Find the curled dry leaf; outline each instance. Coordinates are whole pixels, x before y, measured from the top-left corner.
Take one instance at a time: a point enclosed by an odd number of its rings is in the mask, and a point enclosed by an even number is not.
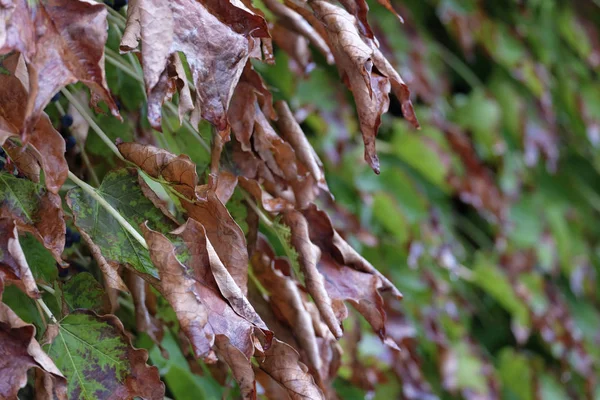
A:
[[[342,336],[342,330],[333,308],[331,299],[325,288],[324,278],[317,268],[317,264],[321,255],[319,248],[312,243],[309,237],[309,229],[305,217],[298,211],[292,210],[284,213],[284,221],[290,228],[292,234],[291,239],[292,244],[298,253],[300,266],[304,275],[307,289],[310,294],[313,298],[322,318],[332,332],[334,336],[338,338]]]
[[[244,151],[251,151],[251,146],[250,139],[254,130],[255,109],[253,105],[259,103],[264,114],[273,119],[275,115],[272,105],[272,95],[265,85],[261,77],[252,67],[249,61],[245,67],[239,82],[236,87],[232,97],[230,106],[228,111],[228,115],[234,135]]]
[[[296,11],[277,0],[264,0],[265,6],[278,18],[278,24],[286,29],[296,33],[296,34],[306,38],[319,52],[321,52],[329,64],[333,64],[334,60],[328,45],[322,36],[320,36],[313,26]]]
[[[41,169],[36,155],[32,149],[28,147],[22,147],[18,145],[10,139],[4,142],[3,148],[9,156],[11,161],[15,164],[19,172],[28,179],[36,183],[40,183],[40,173]]]
[[[39,298],[40,294],[36,283],[19,242],[17,227],[13,220],[6,218],[0,218],[0,280],[5,281],[12,281],[23,288],[28,295],[33,298]]]
[[[80,81],[87,85],[92,91],[92,100],[94,104],[100,99],[105,101],[115,116],[119,115],[117,106],[111,97],[106,84],[104,65],[104,47],[107,37],[107,11],[104,5],[81,0],[53,0],[33,3],[26,0],[10,0],[5,8],[1,29],[5,34],[0,37],[0,54],[5,54],[14,49],[23,55],[29,70],[29,103],[23,113],[23,132],[28,133],[34,128],[44,108],[56,92],[66,85]]]
[[[255,45],[254,38],[268,36],[264,19],[248,10],[228,1],[212,1],[178,0],[167,2],[162,2],[155,0],[131,0],[128,7],[127,26],[122,39],[120,48],[123,53],[136,50],[140,41],[145,82],[149,100],[149,109],[153,110],[157,102],[162,101],[161,96],[169,94],[165,72],[173,62],[171,55],[180,52],[184,53],[191,70],[196,90],[196,112],[211,123],[221,132],[226,132],[229,126],[226,114],[235,86]],[[154,128],[160,129],[160,115],[149,114]]]
[[[135,164],[150,176],[156,178],[162,178],[169,182],[179,192],[190,199],[195,198],[195,189],[198,182],[198,178],[195,165],[187,155],[181,155],[177,156],[165,150],[153,146],[134,143],[118,143],[117,147],[125,159]]]
[[[182,205],[187,212],[189,217],[201,223],[219,258],[223,263],[244,295],[247,293],[248,271],[248,255],[244,233],[223,204],[219,199],[216,190],[217,186],[214,182],[214,176],[210,176],[211,182],[198,193],[198,199],[192,202],[182,201]]]
[[[310,365],[317,371],[321,369],[321,359],[319,353],[318,345],[310,314],[306,308],[301,294],[296,282],[283,271],[292,269],[287,260],[282,258],[276,258],[274,251],[264,236],[260,235],[257,242],[257,247],[252,257],[253,270],[257,279],[269,292],[269,298],[270,302],[284,318],[289,327],[293,327],[293,333],[301,348],[305,353]]]
[[[53,382],[54,393],[49,393],[49,398],[66,399],[66,379],[49,356],[44,352],[35,338],[35,326],[23,322],[5,303],[0,303],[0,352],[1,356],[0,361],[0,397],[4,399],[17,399],[18,390],[27,384],[27,371],[32,368],[36,368],[41,371],[46,379]]]
[[[22,169],[36,183],[39,179],[39,169],[32,161],[32,155],[42,167],[45,174],[45,182],[48,189],[56,194],[68,176],[68,167],[64,156],[65,150],[65,142],[59,133],[55,130],[46,114],[39,111],[26,139],[30,145],[19,149],[14,146],[12,153],[20,162],[17,166]],[[26,122],[28,105],[28,94],[26,88],[16,74],[20,60],[19,54],[15,53],[2,60],[2,64],[9,73],[0,75],[0,145],[2,145],[9,136],[18,136],[24,131]]]
[[[408,89],[402,80],[387,61],[381,54],[372,39],[360,35],[356,18],[342,8],[323,0],[310,0],[309,4],[325,28],[334,57],[343,80],[352,91],[354,96],[362,134],[365,145],[365,159],[376,173],[379,173],[379,162],[375,148],[375,139],[381,120],[381,115],[386,112],[389,106],[389,98],[388,94],[392,88],[401,102],[405,117],[418,127],[410,101]]]
[[[272,378],[286,389],[291,399],[296,400],[307,399],[316,400],[320,399],[324,400],[325,396],[315,383],[306,366],[300,362],[298,353],[292,347],[281,341],[274,339],[271,346],[265,351],[257,350],[257,358],[260,369],[267,373]]]
[[[26,179],[20,179],[10,174],[0,171],[0,218],[7,218],[14,221],[19,231],[30,232],[50,251],[57,262],[63,264],[61,257],[64,248],[66,227],[64,221],[61,200],[59,196],[48,191],[41,185]]]
[[[174,244],[165,235],[143,226],[144,235],[149,247],[152,260],[159,270],[161,280],[156,286],[170,303],[178,316],[182,328],[190,340],[197,356],[205,357],[210,355],[211,348],[217,335],[224,335],[228,337],[231,344],[249,359],[253,352],[253,334],[255,328],[263,329],[270,338],[270,333],[258,315],[233,282],[231,276],[226,277],[226,271],[218,266],[213,268],[212,263],[216,261],[209,249],[202,225],[193,219],[188,219],[187,223],[172,233],[177,240]]]
[[[287,103],[283,101],[279,101],[275,103],[275,109],[278,115],[277,126],[282,137],[292,146],[299,161],[303,163],[317,183],[321,189],[328,193],[329,189],[326,182],[322,163],[291,111]]]
[[[55,334],[48,338],[49,342],[43,347],[68,379],[68,399],[93,398],[118,398],[122,399],[138,397],[151,400],[163,399],[165,388],[160,379],[158,369],[147,365],[148,355],[146,350],[136,349],[132,346],[130,338],[119,319],[113,315],[100,316],[90,310],[77,310],[63,318],[53,329]]]

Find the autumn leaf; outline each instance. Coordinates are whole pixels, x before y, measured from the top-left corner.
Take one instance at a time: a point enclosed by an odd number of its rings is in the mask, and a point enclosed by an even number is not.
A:
[[[172,184],[174,189],[191,199],[195,198],[196,185],[198,184],[198,178],[195,165],[188,156],[184,155],[175,156],[167,151],[153,146],[143,145],[135,143],[120,143],[116,146],[125,159],[129,160],[149,175],[155,178],[162,178]]]
[[[63,298],[70,312],[79,309],[85,309],[100,312],[106,310],[108,300],[104,289],[98,281],[88,272],[82,272],[72,277],[62,286]]]
[[[55,329],[55,336],[50,338],[50,343],[45,346],[46,351],[64,373],[68,381],[68,398],[73,399],[89,399],[114,397],[119,398],[131,398],[138,396],[147,399],[162,399],[164,395],[164,385],[160,380],[157,368],[146,365],[148,356],[146,351],[133,348],[121,322],[113,315],[100,316],[90,311],[76,310],[59,321]]]
[[[27,262],[25,255],[19,241],[19,237],[16,224],[13,220],[6,218],[0,218],[0,254],[2,257],[0,260],[0,281],[13,281],[23,288],[28,295],[33,298],[38,298],[40,295],[36,282]]]
[[[276,258],[274,251],[264,236],[260,235],[258,239],[256,250],[252,258],[252,266],[256,277],[263,286],[269,290],[269,300],[284,317],[289,327],[293,328],[294,335],[301,347],[305,352],[312,367],[318,371],[321,367],[321,361],[317,341],[310,314],[306,308],[297,284],[291,277],[286,275],[291,268],[287,260],[282,258]]]
[[[92,103],[96,104],[98,100],[104,100],[115,116],[119,115],[117,107],[107,88],[104,69],[104,47],[107,37],[106,9],[104,5],[80,0],[51,0],[32,4],[26,0],[11,0],[2,23],[6,35],[0,36],[0,55],[15,50],[23,55],[29,70],[29,98],[26,109],[22,111],[24,121],[22,130],[27,135],[36,124],[44,108],[56,92],[66,85],[80,81],[87,85],[92,91]]]
[[[323,0],[312,0],[308,2],[326,30],[334,57],[343,80],[352,91],[355,101],[365,148],[365,159],[376,173],[380,171],[379,162],[375,148],[375,138],[381,122],[381,115],[388,111],[389,101],[388,94],[394,83],[394,93],[402,103],[402,107],[406,117],[418,127],[408,96],[408,88],[375,46],[372,40],[362,37],[358,29],[356,19],[343,9]]]
[[[187,223],[172,233],[182,242],[176,245],[163,235],[144,226],[144,235],[148,243],[152,259],[159,270],[161,278],[158,288],[171,304],[179,318],[182,328],[190,339],[197,356],[207,356],[213,343],[215,335],[226,335],[234,346],[249,358],[253,353],[252,333],[256,327],[268,331],[266,327],[223,266],[214,253],[201,224],[195,220],[189,218]]]
[[[0,303],[0,350],[3,356],[0,362],[0,397],[7,399],[17,399],[18,390],[27,384],[27,371],[32,368],[40,369],[45,378],[53,382],[55,391],[49,394],[53,399],[55,395],[60,399],[66,399],[66,380],[51,358],[44,352],[35,338],[35,326],[23,322],[5,303]]]
[[[9,145],[9,154],[15,158],[16,165],[28,177],[35,182],[39,181],[39,163],[44,171],[46,186],[52,193],[57,193],[67,177],[68,166],[64,157],[65,149],[65,141],[53,127],[48,117],[40,111],[36,117],[25,137],[26,145],[18,146],[12,141]],[[28,103],[28,94],[27,89],[17,75],[19,67],[23,63],[19,53],[15,53],[2,60],[9,73],[0,75],[0,146],[8,137],[15,136],[20,137],[26,128]]]
[[[128,9],[128,23],[121,42],[121,52],[128,52],[136,49],[140,40],[145,83],[149,99],[156,102],[161,96],[153,92],[167,93],[159,83],[165,71],[168,67],[171,54],[180,51],[185,55],[191,70],[196,90],[196,112],[222,132],[229,127],[226,114],[235,87],[255,45],[253,38],[268,37],[264,20],[250,11],[229,2],[182,0],[161,4],[153,0],[138,0],[130,2]],[[154,128],[160,130],[160,115],[149,114]],[[149,104],[150,109],[155,106]]]

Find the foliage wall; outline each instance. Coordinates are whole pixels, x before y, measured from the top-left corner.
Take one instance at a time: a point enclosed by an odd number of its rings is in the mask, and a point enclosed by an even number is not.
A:
[[[0,0],[0,324],[0,398],[173,399],[261,398],[278,399],[599,399],[600,331],[598,219],[600,208],[600,4],[597,0],[566,1],[402,0],[306,0],[150,0],[97,2],[80,0]]]

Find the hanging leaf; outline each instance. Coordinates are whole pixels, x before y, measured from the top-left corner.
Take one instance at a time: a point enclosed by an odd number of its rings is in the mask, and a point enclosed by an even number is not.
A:
[[[104,47],[107,37],[106,9],[104,5],[80,0],[54,0],[33,3],[26,0],[12,0],[7,8],[4,20],[6,34],[0,37],[0,54],[13,50],[19,51],[23,56],[29,69],[29,106],[23,110],[24,125],[23,132],[27,134],[34,128],[44,108],[56,92],[66,85],[80,81],[87,85],[92,91],[92,101],[94,105],[100,99],[105,101],[115,116],[119,115],[117,107],[107,88],[104,69]]]
[[[42,349],[35,339],[35,327],[22,321],[9,307],[0,302],[0,350],[3,356],[0,362],[0,397],[7,399],[16,399],[19,389],[25,386],[27,382],[27,371],[32,368],[36,368],[42,372],[44,380],[48,380],[49,386],[54,386],[54,392],[48,394],[53,399],[55,395],[60,399],[66,398],[66,387],[67,383],[64,376],[51,359]]]
[[[129,336],[125,333],[122,323],[113,315],[100,316],[90,311],[80,310],[67,315],[52,328],[54,336],[49,338],[50,343],[45,346],[46,351],[64,373],[68,381],[68,395],[69,399],[122,398],[131,398],[138,396],[147,399],[162,399],[164,395],[164,385],[160,380],[157,368],[146,365],[148,356],[146,351],[133,348]]]
[[[191,69],[196,90],[196,112],[222,132],[229,127],[226,114],[235,86],[255,45],[253,38],[268,37],[264,20],[248,10],[232,4],[227,0],[221,4],[216,1],[178,0],[162,4],[152,0],[137,0],[130,2],[128,9],[128,23],[122,39],[120,48],[122,52],[128,52],[136,49],[140,40],[145,83],[149,99],[159,99],[167,94],[163,86],[159,84],[162,76],[168,68],[170,55],[179,51],[183,52]],[[150,114],[150,121],[155,129],[160,130],[160,115]]]
[[[9,143],[7,150],[10,156],[15,159],[16,166],[24,175],[35,182],[39,182],[39,163],[44,171],[46,187],[53,193],[57,193],[67,177],[68,167],[64,156],[65,150],[65,142],[59,133],[55,130],[46,114],[38,110],[38,115],[32,116],[32,125],[27,128],[28,93],[27,88],[18,75],[20,66],[24,68],[22,58],[18,53],[14,53],[1,61],[6,66],[9,73],[0,75],[0,145],[2,145],[8,137],[18,136],[25,140],[28,145],[19,146],[14,143]],[[22,135],[26,131],[27,135]]]
[[[0,218],[0,281],[13,281],[23,288],[26,293],[32,298],[36,298],[40,297],[35,280],[27,262],[25,255],[19,242],[19,238],[16,224],[13,220],[6,218]]]

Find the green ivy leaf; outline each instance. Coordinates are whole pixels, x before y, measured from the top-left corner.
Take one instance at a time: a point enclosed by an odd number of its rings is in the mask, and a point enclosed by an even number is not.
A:
[[[25,255],[28,264],[36,280],[46,283],[53,283],[58,277],[58,270],[56,264],[56,262],[49,251],[30,234],[27,234],[19,238],[20,243]]]
[[[90,273],[83,272],[74,276],[63,286],[64,300],[71,311],[79,308],[95,310],[102,310],[104,303],[104,297],[105,293],[103,288],[100,284]]]
[[[67,201],[72,210],[77,228],[88,236],[93,245],[97,247],[106,261],[110,263],[127,264],[138,271],[158,279],[158,273],[151,261],[148,251],[111,215],[91,196],[80,188],[75,188],[68,192]],[[139,225],[147,221],[152,228],[165,233],[175,229],[176,225],[169,219],[143,194],[136,170],[132,169],[118,169],[107,174],[97,192],[139,232]]]
[[[164,394],[164,385],[160,381],[158,371],[155,367],[149,367],[146,363],[148,356],[146,351],[133,348],[121,322],[113,315],[100,316],[88,310],[78,310],[68,315],[57,324],[49,328],[56,333],[52,343],[45,346],[45,350],[68,380],[68,399],[78,399],[131,398],[137,396],[149,399],[162,399]]]

